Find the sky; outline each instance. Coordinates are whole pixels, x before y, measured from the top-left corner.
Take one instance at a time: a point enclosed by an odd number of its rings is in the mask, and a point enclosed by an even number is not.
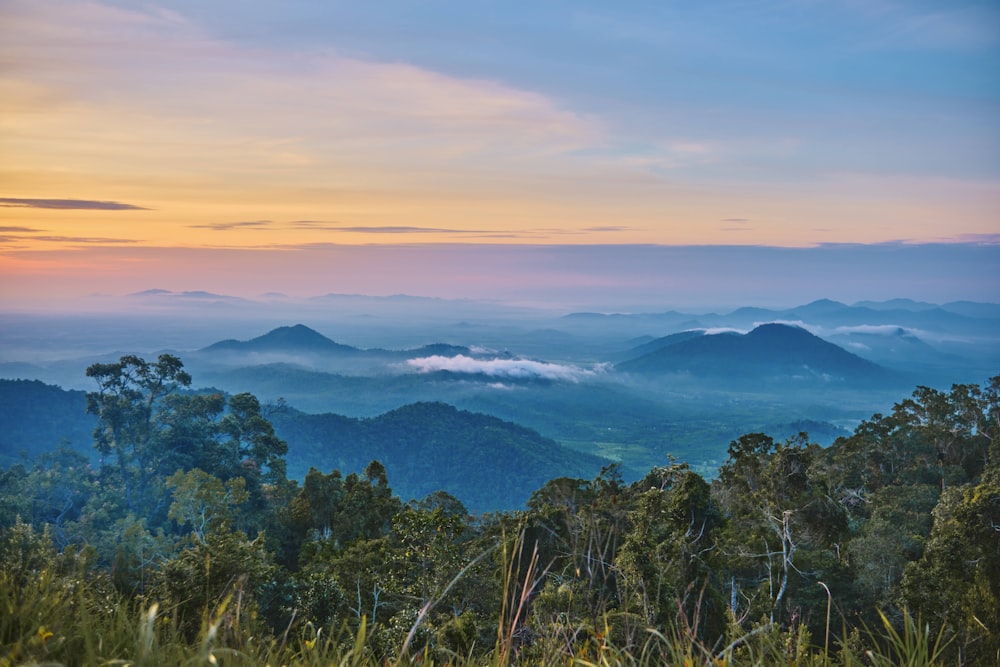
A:
[[[151,288],[198,289],[247,297],[272,290],[303,297],[331,292],[485,298],[576,307],[590,300],[640,307],[694,302],[775,304],[825,297],[998,300],[1000,282],[1000,5],[991,1],[765,0],[738,2],[341,2],[329,0],[153,1],[0,0],[0,310],[42,304],[63,307],[93,293],[122,294]]]

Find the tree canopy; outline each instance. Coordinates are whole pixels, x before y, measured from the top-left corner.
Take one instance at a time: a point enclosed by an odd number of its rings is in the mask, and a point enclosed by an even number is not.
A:
[[[98,388],[87,395],[87,410],[97,418],[93,444],[102,459],[96,467],[78,453],[59,451],[0,471],[0,584],[24,592],[43,576],[78,583],[83,578],[124,605],[161,604],[179,634],[192,642],[206,623],[230,623],[226,631],[239,636],[234,618],[256,618],[258,632],[284,637],[338,624],[365,635],[374,654],[389,658],[418,644],[437,657],[475,654],[503,644],[505,657],[526,662],[562,650],[586,656],[603,642],[641,652],[651,632],[695,642],[711,655],[759,655],[779,644],[792,661],[836,645],[843,665],[884,648],[885,637],[857,634],[885,620],[892,632],[905,632],[915,615],[942,630],[942,656],[986,665],[1000,650],[1000,376],[985,385],[955,385],[949,392],[920,386],[885,415],[876,414],[826,449],[802,433],[781,443],[757,432],[735,438],[716,478],[710,481],[673,459],[629,483],[612,464],[591,479],[560,476],[542,483],[520,510],[473,516],[458,499],[440,490],[406,503],[394,494],[384,464],[372,460],[360,470],[309,470],[300,483],[286,477],[287,449],[255,395],[195,392],[179,358],[163,354],[153,363],[132,355],[87,369]],[[27,617],[14,622],[10,605],[0,608],[0,641],[6,650],[28,651],[32,633],[60,632]],[[391,418],[410,443],[441,436],[439,427],[406,426],[405,410]],[[830,612],[842,620],[830,627]]]

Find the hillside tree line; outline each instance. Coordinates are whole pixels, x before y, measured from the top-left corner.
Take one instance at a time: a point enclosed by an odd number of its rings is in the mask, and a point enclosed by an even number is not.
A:
[[[93,440],[100,462],[64,448],[0,471],[0,649],[11,663],[85,655],[73,625],[118,613],[153,614],[181,641],[196,643],[207,628],[244,649],[249,636],[316,641],[322,627],[360,633],[372,655],[482,656],[529,663],[549,655],[588,656],[607,643],[639,655],[652,632],[696,645],[707,655],[758,656],[778,645],[791,665],[820,655],[827,664],[854,664],[914,618],[939,632],[941,657],[957,664],[995,664],[1000,652],[1000,375],[983,385],[954,385],[948,392],[921,386],[886,414],[875,414],[827,449],[811,443],[805,433],[781,443],[757,432],[733,440],[716,479],[706,479],[682,462],[668,460],[636,482],[625,482],[616,466],[605,467],[595,479],[556,478],[537,489],[523,510],[471,516],[458,499],[442,491],[405,503],[393,494],[384,466],[373,460],[363,471],[310,470],[300,483],[286,477],[287,444],[276,436],[265,407],[252,395],[191,392],[191,379],[178,358],[163,354],[153,363],[132,355],[87,369],[96,384],[86,408],[98,418]]]

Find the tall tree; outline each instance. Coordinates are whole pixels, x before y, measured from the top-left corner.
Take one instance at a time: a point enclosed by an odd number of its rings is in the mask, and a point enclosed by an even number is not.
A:
[[[231,397],[228,404],[229,412],[221,421],[221,430],[229,438],[223,445],[226,455],[226,476],[241,476],[245,478],[252,503],[259,506],[263,500],[263,485],[280,484],[286,480],[286,466],[284,456],[288,450],[287,443],[276,435],[272,423],[262,414],[259,400],[251,393],[241,393]]]
[[[150,363],[135,355],[122,356],[118,363],[98,363],[88,367],[86,374],[97,382],[98,390],[87,394],[87,410],[99,418],[94,434],[96,447],[103,457],[111,457],[118,470],[127,506],[134,512],[144,514],[141,510],[147,502],[154,501],[158,494],[151,484],[155,476],[160,473],[164,450],[158,441],[156,423],[160,402],[167,396],[191,383],[191,376],[183,370],[183,364],[179,358],[163,353],[156,362]]]
[[[789,623],[802,612],[808,617],[809,607],[819,602],[820,589],[817,583],[828,571],[841,569],[836,547],[848,530],[847,516],[841,505],[831,498],[822,468],[817,465],[821,458],[820,446],[808,442],[807,434],[802,433],[780,445],[764,434],[747,434],[731,444],[727,463],[721,467],[715,486],[715,494],[728,521],[721,544],[728,557],[731,573],[731,603],[738,614],[737,606],[754,621],[763,615],[778,623]]]

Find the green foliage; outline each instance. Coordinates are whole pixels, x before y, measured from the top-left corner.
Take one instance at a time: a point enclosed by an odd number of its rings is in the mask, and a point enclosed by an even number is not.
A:
[[[1000,657],[1000,552],[1000,484],[985,483],[946,490],[934,510],[934,523],[923,556],[907,565],[902,580],[903,597],[912,608],[946,629],[955,640],[953,647],[967,659],[986,661]]]
[[[71,664],[425,664],[724,665],[993,664],[1000,655],[1000,560],[999,377],[984,389],[960,384],[945,392],[924,388],[824,451],[803,433],[784,442],[753,432],[735,439],[713,483],[673,459],[628,485],[619,466],[605,466],[595,478],[558,477],[538,484],[522,510],[472,518],[457,497],[438,491],[404,505],[390,487],[387,466],[370,460],[360,473],[308,471],[300,487],[285,478],[285,446],[253,395],[186,394],[190,381],[178,360],[165,354],[155,364],[133,357],[90,367],[100,390],[90,395],[104,466],[66,450],[0,471],[0,665],[40,662]],[[470,423],[487,434],[471,438],[472,446],[504,439],[512,428],[434,404],[402,410],[381,421],[411,462],[428,442],[464,436]],[[495,483],[497,474],[482,457],[454,464],[479,466],[473,484]]]
[[[11,466],[37,457],[60,446],[72,446],[80,451],[92,450],[94,417],[86,414],[87,394],[81,391],[69,391],[34,380],[0,380],[0,404],[8,409],[0,410],[0,466]]]
[[[637,508],[629,515],[632,525],[618,554],[616,563],[621,569],[631,597],[631,608],[649,625],[656,627],[691,627],[698,637],[718,637],[725,628],[726,608],[713,584],[713,567],[716,532],[722,525],[722,519],[710,496],[710,486],[683,464],[669,467],[658,474],[662,481],[659,486],[652,486],[638,497]]]
[[[242,475],[246,480],[252,497],[256,503],[264,500],[261,489],[262,485],[277,485],[285,480],[286,467],[284,457],[288,450],[287,443],[276,436],[272,424],[262,415],[260,401],[250,393],[242,393],[231,397],[228,404],[229,412],[222,420],[220,429],[229,439],[222,445],[227,454],[227,471],[229,475]]]
[[[167,450],[161,447],[158,424],[162,400],[179,389],[190,385],[191,377],[182,370],[183,363],[172,355],[164,354],[153,364],[133,355],[123,356],[119,362],[92,364],[86,374],[98,383],[98,391],[87,394],[87,411],[97,416],[98,424],[94,432],[95,447],[103,458],[111,458],[123,488],[125,503],[130,511],[145,515],[156,506],[156,500],[160,495],[155,479],[168,471],[164,467]]]
[[[419,606],[423,607],[433,597],[437,598],[462,567],[461,537],[465,530],[464,515],[447,512],[441,504],[433,509],[422,508],[414,504],[405,507],[394,516],[392,522],[392,532],[400,547],[396,555],[405,585],[400,592],[419,600]]]
[[[820,448],[808,442],[804,433],[779,445],[763,434],[748,434],[730,446],[730,459],[721,469],[714,487],[715,494],[727,523],[719,542],[723,567],[730,575],[730,610],[742,620],[766,617],[770,622],[789,624],[806,609],[811,611],[819,600],[817,582],[837,569],[841,558],[838,545],[847,534],[848,524],[845,509],[830,496]],[[807,613],[807,619],[816,618],[812,613]]]
[[[205,541],[198,540],[162,564],[157,592],[175,611],[177,623],[185,636],[193,637],[205,617],[219,614],[222,604],[231,598],[236,610],[241,614],[255,614],[261,602],[269,602],[260,598],[266,584],[277,574],[271,556],[265,548],[262,536],[250,541],[242,532],[218,530],[206,534]]]
[[[898,629],[884,614],[880,613],[884,634],[879,643],[880,647],[867,653],[868,658],[874,667],[928,667],[944,664],[945,653],[949,642],[944,636],[944,627],[935,634],[931,632],[930,626],[911,616],[909,612],[904,610],[902,622],[902,629]]]
[[[166,480],[166,487],[171,490],[174,501],[169,508],[168,517],[183,526],[190,526],[193,534],[199,542],[205,543],[207,535],[231,530],[239,507],[248,500],[249,494],[246,490],[246,480],[241,477],[233,478],[225,482],[203,471],[196,469],[185,473],[179,470]]]
[[[563,447],[527,428],[486,415],[463,411],[441,403],[414,403],[369,419],[354,419],[332,414],[309,415],[290,410],[273,416],[277,432],[290,442],[296,442],[295,461],[325,461],[344,472],[361,470],[374,458],[381,462],[394,481],[394,487],[403,498],[421,498],[442,488],[448,489],[474,513],[496,510],[511,510],[522,507],[533,491],[558,475],[594,475],[607,460]],[[299,463],[299,474],[304,476],[309,467]]]

